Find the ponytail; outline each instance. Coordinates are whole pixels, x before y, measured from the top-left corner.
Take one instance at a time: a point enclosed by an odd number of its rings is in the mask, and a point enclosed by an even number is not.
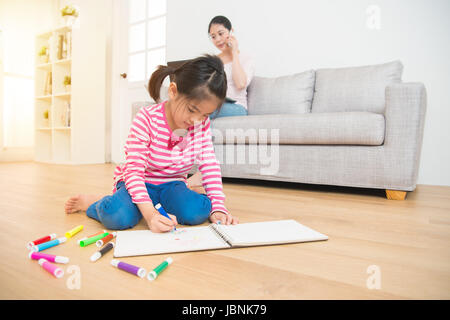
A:
[[[148,91],[155,102],[159,103],[161,86],[164,80],[167,76],[172,75],[173,79],[177,86],[178,92],[188,99],[197,99],[201,100],[212,96],[217,98],[220,101],[218,107],[222,105],[226,95],[227,87],[227,80],[222,61],[219,57],[206,54],[202,56],[188,61],[175,69],[171,67],[159,65],[157,69],[151,76],[148,87]]]
[[[156,71],[153,72],[149,81],[148,88],[149,93],[153,100],[158,103],[160,98],[160,93],[161,87],[163,82],[166,77],[172,74],[174,74],[175,70],[171,67],[167,66],[159,65]]]

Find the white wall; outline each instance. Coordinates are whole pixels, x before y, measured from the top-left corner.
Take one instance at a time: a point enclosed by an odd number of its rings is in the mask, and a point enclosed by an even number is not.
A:
[[[450,1],[446,0],[370,0],[318,0],[314,1],[294,0],[230,0],[226,1],[208,0],[168,0],[167,35],[167,61],[192,58],[205,53],[217,53],[207,36],[207,30],[210,19],[217,15],[225,15],[231,20],[241,49],[254,57],[257,76],[279,76],[311,69],[376,64],[400,59],[404,65],[403,82],[423,82],[427,89],[428,101],[421,161],[418,180],[418,184],[450,185],[450,127],[448,123],[450,116],[450,60],[450,18]],[[379,29],[369,28],[374,17],[379,8]]]

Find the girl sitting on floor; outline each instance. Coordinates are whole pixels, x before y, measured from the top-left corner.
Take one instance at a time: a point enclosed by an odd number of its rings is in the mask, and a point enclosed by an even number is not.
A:
[[[189,61],[176,69],[166,66],[160,66],[152,75],[149,82],[149,92],[154,101],[159,102],[161,84],[168,75],[174,75],[168,90],[168,100],[141,109],[133,121],[125,147],[126,163],[117,166],[114,175],[113,195],[102,196],[83,194],[71,197],[65,204],[66,214],[84,210],[88,216],[99,221],[108,229],[117,230],[133,228],[143,216],[151,232],[166,232],[171,230],[179,223],[185,225],[196,225],[204,222],[209,218],[212,223],[237,224],[239,219],[232,216],[225,207],[220,166],[215,156],[211,136],[209,116],[223,105],[227,89],[227,81],[223,63],[220,58],[212,55],[206,55]],[[202,185],[206,194],[197,192],[187,187],[187,174],[196,162],[202,175]],[[157,203],[161,204],[171,219],[164,217],[154,207]]]

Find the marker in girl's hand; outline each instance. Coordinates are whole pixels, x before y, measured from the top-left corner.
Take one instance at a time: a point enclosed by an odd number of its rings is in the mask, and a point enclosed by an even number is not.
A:
[[[156,204],[155,208],[157,209],[160,214],[166,217],[171,220],[172,220],[164,209],[160,203]],[[175,230],[177,230],[175,226],[174,229]]]

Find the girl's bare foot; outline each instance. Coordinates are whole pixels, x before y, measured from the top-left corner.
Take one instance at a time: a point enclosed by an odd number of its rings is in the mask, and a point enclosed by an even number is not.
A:
[[[80,211],[86,211],[90,205],[104,197],[102,195],[82,194],[78,194],[80,195],[73,196],[69,198],[65,204],[65,212],[68,213],[74,213]]]

